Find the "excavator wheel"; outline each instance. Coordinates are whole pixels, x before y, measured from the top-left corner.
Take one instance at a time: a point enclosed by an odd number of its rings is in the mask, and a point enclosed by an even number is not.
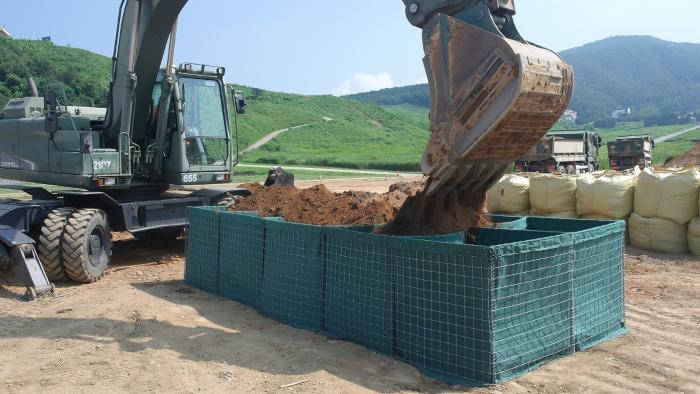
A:
[[[68,219],[62,242],[62,253],[64,260],[64,268],[69,278],[80,283],[93,283],[102,277],[110,260],[112,243],[110,229],[105,212],[98,209],[79,209],[72,213]]]
[[[7,271],[11,269],[11,261],[9,251],[5,245],[1,243],[0,244],[0,271]]]
[[[68,219],[75,211],[75,209],[65,207],[54,210],[48,214],[42,225],[38,241],[37,249],[42,265],[47,276],[50,281],[54,282],[67,281],[68,277],[65,271],[62,254],[62,245],[64,233]]]
[[[573,165],[568,165],[566,169],[567,174],[570,175],[576,175],[577,171],[575,166]]]

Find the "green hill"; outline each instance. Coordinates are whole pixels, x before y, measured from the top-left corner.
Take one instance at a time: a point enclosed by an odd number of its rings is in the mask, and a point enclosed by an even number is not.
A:
[[[574,66],[576,77],[576,86],[571,107],[578,112],[581,119],[584,123],[609,117],[619,107],[628,106],[633,109],[633,118],[640,119],[660,113],[681,113],[700,110],[700,44],[674,43],[647,36],[621,36],[613,37],[561,52],[562,57]],[[416,85],[353,95],[345,97],[361,101],[384,105],[409,104],[427,106],[428,96],[428,85]]]
[[[422,152],[428,139],[427,115],[402,106],[384,107],[331,96],[305,96],[265,91],[258,89],[236,86],[246,94],[248,103],[246,115],[239,117],[242,147],[249,146],[270,132],[292,126],[310,124],[309,126],[287,131],[257,150],[244,154],[242,160],[249,163],[325,166],[352,168],[396,170],[418,170]]]
[[[58,81],[63,82],[67,98],[70,104],[88,106],[105,106],[111,71],[111,62],[109,58],[85,50],[55,45],[49,41],[18,40],[0,37],[0,106],[4,106],[10,98],[28,96],[27,83],[27,77],[33,77],[41,93],[50,84]]]
[[[421,154],[428,137],[427,111],[408,105],[385,107],[329,96],[306,96],[273,92],[247,87],[237,87],[246,93],[248,104],[247,113],[239,118],[241,148],[247,147],[273,131],[305,124],[309,126],[292,130],[256,150],[245,154],[242,159],[247,162],[337,166],[394,170],[418,170]],[[74,105],[105,106],[111,65],[109,58],[83,50],[55,45],[50,42],[0,38],[0,106],[11,98],[28,95],[26,79],[32,75],[42,93],[48,85],[56,81],[63,81],[69,103]]]
[[[680,43],[670,42],[647,36],[620,36],[606,39],[562,52],[561,55],[574,66],[576,75],[576,88],[572,106],[585,119],[593,119],[610,114],[616,107],[627,106],[631,107],[637,112],[681,113],[700,109],[700,44]]]

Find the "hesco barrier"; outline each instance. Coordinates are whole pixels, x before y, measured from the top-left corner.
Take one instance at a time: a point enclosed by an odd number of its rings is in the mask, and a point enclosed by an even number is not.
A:
[[[251,306],[267,316],[298,328],[320,331],[332,337],[348,340],[413,364],[430,377],[461,385],[484,385],[505,382],[558,357],[568,355],[624,333],[623,259],[625,223],[541,218],[492,217],[496,228],[476,229],[470,232],[434,237],[389,237],[372,234],[373,227],[322,227],[287,223],[278,219],[261,219],[254,213],[234,213],[212,208],[190,208],[185,283]]]

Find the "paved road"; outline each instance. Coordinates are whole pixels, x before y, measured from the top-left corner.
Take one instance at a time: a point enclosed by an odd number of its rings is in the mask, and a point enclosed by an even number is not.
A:
[[[666,135],[662,137],[654,139],[656,144],[666,142],[682,135],[689,132],[700,129],[700,125],[694,127],[674,133]]]

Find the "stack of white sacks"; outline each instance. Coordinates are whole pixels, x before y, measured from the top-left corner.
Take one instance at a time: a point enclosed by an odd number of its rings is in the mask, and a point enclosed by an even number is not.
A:
[[[695,254],[700,256],[699,239],[695,233],[700,234],[697,227],[699,208],[700,173],[694,169],[687,169],[679,171],[653,171],[646,169],[638,177],[634,203],[634,211],[629,222],[629,228],[632,245],[643,249],[666,253],[686,254],[690,252],[689,244],[692,243]],[[693,227],[693,235],[689,238],[689,227]]]
[[[537,216],[607,220],[623,220],[629,223],[628,229],[631,244],[642,249],[666,253],[690,253],[700,257],[700,175],[698,170],[693,169],[653,171],[648,169],[634,174],[611,173],[577,176],[565,176],[545,174],[507,175],[488,192],[488,211],[497,214],[520,216]]]

